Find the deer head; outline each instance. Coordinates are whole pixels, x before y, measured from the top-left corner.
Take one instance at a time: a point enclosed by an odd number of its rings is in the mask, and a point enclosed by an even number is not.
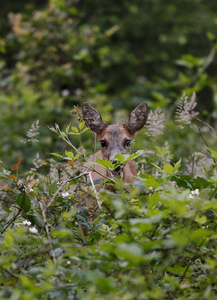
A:
[[[130,115],[123,125],[107,125],[102,118],[99,112],[93,107],[89,103],[84,103],[82,110],[83,116],[87,126],[97,135],[97,139],[100,141],[102,154],[103,154],[103,159],[108,160],[114,161],[115,155],[120,153],[123,154],[130,154],[131,142],[133,139],[136,132],[143,128],[146,122],[148,113],[148,108],[147,103],[143,102],[135,108]]]

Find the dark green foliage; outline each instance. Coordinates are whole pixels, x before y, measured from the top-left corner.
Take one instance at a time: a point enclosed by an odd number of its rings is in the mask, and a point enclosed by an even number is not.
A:
[[[5,2],[0,14],[0,133],[0,157],[2,161],[0,171],[0,299],[7,299],[204,299],[211,300],[217,297],[216,219],[217,215],[216,134],[214,129],[216,114],[216,71],[217,1],[212,1],[146,1],[77,1],[52,0],[48,1]],[[133,184],[124,183],[120,178],[107,179],[107,183],[115,185],[116,193],[105,190],[102,181],[95,181],[96,194],[92,184],[86,181],[87,173],[83,173],[81,168],[89,155],[85,148],[94,150],[92,136],[81,120],[81,114],[73,105],[81,105],[85,100],[94,105],[100,112],[106,122],[111,123],[115,111],[114,122],[122,123],[127,116],[127,112],[143,101],[147,101],[150,109],[164,108],[163,112],[159,110],[150,111],[147,126],[136,137],[135,150],[144,149],[129,156],[117,155],[117,166],[105,160],[98,160],[97,164],[112,169],[134,158],[140,174]],[[186,115],[182,117],[174,112],[184,90],[189,97],[196,90],[199,115],[207,123],[203,123],[195,111],[195,99],[190,110],[184,105]],[[81,235],[84,228],[88,231],[88,236]],[[178,118],[183,122],[177,123]]]
[[[114,3],[107,1],[79,1],[51,0],[42,7],[40,1],[36,5],[33,0],[25,6],[21,3],[12,6],[10,1],[3,6],[6,11],[21,12],[17,14],[8,14],[11,29],[0,39],[0,91],[1,105],[0,126],[1,133],[0,154],[5,163],[10,159],[15,163],[18,156],[25,155],[26,159],[23,165],[28,166],[38,151],[44,158],[47,152],[53,152],[52,148],[61,150],[62,146],[48,134],[46,127],[57,122],[61,125],[68,124],[72,107],[88,101],[101,111],[106,122],[111,122],[111,110],[123,109],[116,119],[125,121],[126,111],[145,100],[152,109],[158,106],[174,108],[173,104],[185,90],[188,96],[195,90],[198,95],[199,108],[204,118],[211,119],[216,116],[216,62],[215,58],[216,48],[216,16],[217,8],[216,1],[205,2],[201,0],[194,2],[182,0],[175,3],[168,1],[119,1]],[[40,144],[24,146],[19,142],[26,138],[26,133],[35,120],[40,120]],[[174,148],[179,147],[173,139]]]

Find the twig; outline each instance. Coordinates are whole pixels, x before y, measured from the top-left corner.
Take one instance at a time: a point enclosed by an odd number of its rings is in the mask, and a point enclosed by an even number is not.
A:
[[[185,268],[184,272],[179,281],[180,285],[182,283],[185,277],[185,276],[187,273],[192,262],[191,261],[190,259],[189,261],[186,268]]]
[[[45,209],[43,209],[43,206],[41,202],[39,202],[39,204],[42,214],[44,221],[45,230],[47,235],[48,240],[50,247],[54,263],[56,264],[57,260],[56,262],[56,257],[53,247],[51,240],[50,234],[47,221],[45,211]]]
[[[205,122],[195,116],[192,117],[197,120],[199,122],[203,124],[213,131],[216,136],[217,134],[216,130],[212,127],[212,126]]]
[[[18,279],[18,276],[16,275],[11,271],[3,267],[1,267],[3,271],[7,272],[10,276],[15,278]],[[7,280],[4,281],[7,282]]]
[[[57,195],[59,194],[63,187],[66,183],[79,178],[83,176],[84,176],[88,175],[93,188],[96,195],[96,197],[99,208],[101,208],[101,206],[99,202],[97,192],[95,188],[94,183],[90,174],[92,172],[85,172],[75,177],[68,178],[62,182],[62,183],[53,196],[49,202],[43,210],[44,213],[46,213],[46,212],[49,207],[54,201]],[[103,174],[99,172],[94,169],[93,168],[94,172],[95,172],[108,179],[114,183],[116,183],[116,181],[108,177],[103,175]]]
[[[212,199],[215,195],[217,191],[217,185],[215,185],[215,187],[213,191],[213,192],[209,198],[209,200],[213,200]]]
[[[107,205],[106,203],[103,203],[103,205],[107,210],[113,219],[115,219],[115,215],[114,214],[111,210]]]
[[[94,168],[91,166],[92,171],[96,173],[110,181],[115,184],[117,183],[115,180],[105,175],[98,171]],[[124,187],[124,190],[129,193],[130,193],[128,189]]]
[[[205,139],[204,138],[202,133],[199,127],[197,125],[198,130],[203,141],[207,147],[208,149],[209,147],[209,146]],[[216,165],[216,161],[213,157],[213,161]],[[214,128],[213,130],[215,131]]]
[[[193,158],[191,172],[191,177],[193,177],[194,173],[195,159],[195,155],[193,155]]]
[[[44,209],[44,212],[46,212],[49,207],[54,201],[56,197],[62,189],[63,187],[66,183],[79,178],[83,176],[88,175],[88,173],[86,172],[84,173],[83,173],[75,177],[71,177],[66,179],[67,180],[64,180],[60,186],[54,194],[53,196],[47,205]]]
[[[152,234],[151,234],[150,238],[151,240],[154,236],[157,230],[160,226],[160,223],[158,223],[154,229]]]
[[[99,201],[98,194],[95,187],[91,174],[91,172],[89,172],[88,175],[90,179],[90,181],[96,196],[96,200],[99,208],[100,210],[102,208],[100,202]]]
[[[10,221],[6,227],[1,231],[1,234],[3,234],[6,230],[16,219],[19,215],[21,213],[23,204],[25,199],[25,190],[23,193],[23,198],[21,204],[17,213]]]

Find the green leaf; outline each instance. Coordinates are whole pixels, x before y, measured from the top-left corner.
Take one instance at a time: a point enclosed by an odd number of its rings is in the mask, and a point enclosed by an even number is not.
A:
[[[102,166],[106,168],[108,168],[112,167],[112,162],[111,161],[103,160],[99,159],[101,158],[96,157],[96,162],[100,164]]]
[[[176,172],[181,166],[181,157],[174,166],[174,172]]]
[[[31,201],[28,195],[27,195],[23,193],[21,194],[17,197],[16,202],[21,208],[22,206],[22,208],[24,212],[28,212],[30,210],[31,204],[30,206]]]
[[[89,130],[89,128],[87,126],[86,129],[85,127],[83,131],[80,132],[83,133]]]
[[[68,134],[70,126],[69,124],[66,128],[66,134]]]
[[[79,131],[78,128],[77,128],[73,126],[71,126],[71,130],[75,132],[76,133],[80,132]]]
[[[115,157],[114,158],[118,160],[121,164],[124,164],[131,160],[132,160],[138,157],[144,153],[144,151],[143,150],[139,150],[134,153],[130,154],[119,154],[115,155]]]
[[[33,226],[34,225],[35,225],[41,228],[45,227],[44,226],[44,221],[42,217],[39,213],[36,212],[32,215],[28,215],[30,214],[25,215],[25,218],[31,222]]]
[[[114,158],[121,162],[121,163],[125,161],[125,158],[123,154],[117,154],[117,156],[116,154]]]
[[[117,255],[133,264],[133,265],[137,265],[143,262],[144,260],[143,251],[142,247],[138,244],[134,243],[123,243],[119,244],[117,249],[116,251]]]
[[[5,248],[10,249],[14,246],[14,239],[11,231],[7,231],[5,235],[4,234],[3,244]]]
[[[52,195],[56,192],[58,187],[57,188],[57,183],[55,182],[51,184],[48,189],[50,195]]]
[[[168,271],[173,273],[174,274],[181,276],[185,272],[186,268],[186,266],[184,267],[180,264],[176,264],[175,266],[171,267],[168,268]],[[189,273],[189,272],[187,272],[186,274],[188,277]]]
[[[85,125],[85,121],[83,121],[79,123],[79,128],[81,132],[82,130]]]
[[[84,152],[82,152],[78,154],[74,157],[74,160],[76,160],[80,158],[82,155],[83,157]]]
[[[85,273],[84,273],[86,277],[92,284],[90,285],[95,286],[100,293],[105,294],[109,292],[112,287],[111,284],[112,281],[111,280],[109,277],[104,277],[99,271],[91,270],[87,270],[89,271],[85,271]]]
[[[197,177],[192,179],[193,188],[196,189],[196,188],[201,189],[207,188],[213,186],[213,184],[205,179],[201,177]]]
[[[161,178],[157,179],[156,179],[154,175],[148,174],[140,174],[139,177],[140,177],[145,180],[144,181],[145,186],[150,187],[152,187],[154,189],[160,186],[162,182],[162,179]]]
[[[189,175],[184,175],[180,174],[182,175],[173,175],[170,180],[173,181],[175,181],[179,187],[182,187],[187,189],[188,188],[192,189],[193,185],[192,184],[192,177]]]
[[[153,163],[150,163],[155,167],[162,173],[163,173],[163,171],[160,167]]]
[[[165,164],[164,166],[164,170],[170,175],[172,175],[174,171],[174,170],[173,166],[169,164]]]
[[[209,148],[206,149],[211,153],[213,157],[217,159],[217,152]]]
[[[65,151],[66,156],[72,159],[74,158],[74,153],[73,152]]]
[[[63,156],[56,153],[48,153],[51,155],[62,158],[63,160],[64,157]]]

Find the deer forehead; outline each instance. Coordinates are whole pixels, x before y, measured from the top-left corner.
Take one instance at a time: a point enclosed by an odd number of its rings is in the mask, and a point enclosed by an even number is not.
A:
[[[120,141],[120,142],[127,139],[132,139],[133,137],[126,129],[123,125],[109,125],[109,127],[108,125],[99,137],[98,137],[100,141],[102,139],[108,141],[108,142],[111,141],[117,140],[115,141]]]

